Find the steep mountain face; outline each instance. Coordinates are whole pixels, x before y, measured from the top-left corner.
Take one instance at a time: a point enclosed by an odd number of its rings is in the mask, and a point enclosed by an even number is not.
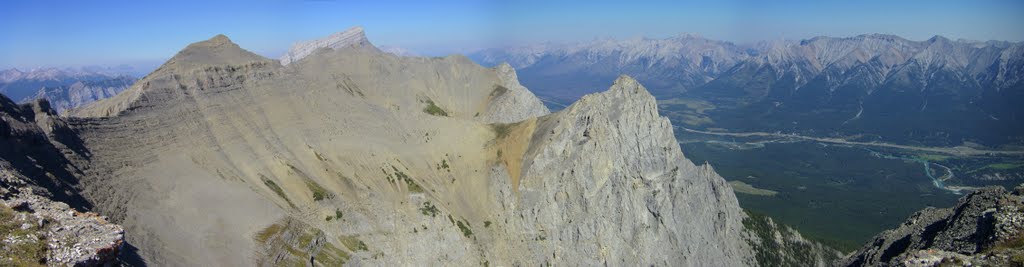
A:
[[[86,211],[92,207],[79,193],[80,161],[88,155],[66,123],[51,109],[45,100],[19,106],[0,94],[0,239],[4,240],[0,245],[0,266],[34,266],[39,264],[69,266],[98,266],[115,262],[123,244],[123,230],[121,226],[107,222],[105,218]]]
[[[655,100],[637,81],[623,75],[606,92],[587,96],[561,112],[509,126],[509,134],[499,141],[502,154],[498,157],[510,168],[522,165],[520,174],[511,173],[513,195],[501,203],[517,203],[506,207],[515,224],[512,231],[542,239],[537,245],[530,246],[536,257],[547,258],[543,253],[553,251],[554,263],[612,264],[721,265],[733,266],[748,264],[750,250],[743,241],[742,213],[731,189],[708,165],[696,166],[684,158],[675,140],[668,119],[658,116]],[[590,258],[586,256],[595,253],[599,256]]]
[[[542,97],[558,103],[566,103],[601,87],[586,82],[615,73],[628,73],[652,87],[652,92],[663,98],[677,97],[703,103],[701,109],[679,111],[701,118],[681,120],[694,128],[722,128],[738,131],[778,131],[816,134],[867,135],[869,139],[937,145],[957,145],[967,141],[993,146],[1024,141],[1020,110],[1013,104],[1024,100],[1021,79],[1023,65],[1022,43],[954,41],[938,36],[925,41],[912,41],[890,35],[871,34],[845,38],[818,37],[798,42],[784,41],[762,42],[748,47],[694,37],[682,37],[657,40],[601,41],[580,45],[543,45],[481,51],[470,56],[485,65],[506,61],[521,68],[522,81]]]
[[[286,65],[299,60],[313,53],[318,49],[325,48],[335,49],[349,47],[359,47],[375,49],[365,36],[363,28],[357,26],[342,32],[338,32],[325,38],[296,43],[291,47],[287,53],[280,58],[281,65]]]
[[[768,245],[791,248],[784,255],[816,255],[786,261],[809,265],[824,262],[825,254],[792,235],[769,242],[748,227],[730,186],[708,165],[695,165],[683,156],[667,119],[659,115],[654,97],[634,79],[620,76],[607,92],[591,95],[553,115],[518,80],[509,64],[486,69],[461,56],[438,58],[401,57],[362,47],[318,48],[313,54],[285,66],[242,49],[223,36],[190,45],[125,92],[74,111],[72,118],[53,120],[35,113],[54,132],[38,142],[66,163],[35,166],[41,172],[69,168],[67,178],[52,187],[123,226],[125,242],[132,247],[129,263],[165,266],[226,265],[356,264],[375,265],[491,265],[596,264],[720,265],[729,266],[767,264],[754,256]],[[37,157],[16,148],[17,159],[28,162]],[[4,111],[10,114],[30,114],[20,110]],[[33,142],[13,141],[16,147]]]
[[[48,68],[22,72],[16,69],[11,69],[0,71],[0,93],[21,103],[28,103],[38,99],[47,99],[58,113],[63,114],[66,110],[82,106],[100,99],[111,97],[124,90],[136,80],[124,73],[98,68],[64,69]]]
[[[956,206],[944,209],[928,208],[913,215],[905,222],[897,227],[879,234],[874,240],[839,263],[844,266],[1017,266],[1024,263],[1024,186],[1020,186],[1012,194],[1001,187],[992,187],[974,192],[960,199]]]

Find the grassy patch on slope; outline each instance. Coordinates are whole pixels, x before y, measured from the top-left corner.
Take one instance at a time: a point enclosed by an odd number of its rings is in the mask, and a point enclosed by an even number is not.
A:
[[[313,181],[309,178],[305,179],[305,183],[312,194],[315,201],[320,201],[325,199],[329,199],[334,197],[334,195],[330,193],[324,188],[314,181]]]
[[[264,184],[266,186],[287,202],[292,208],[296,207],[285,194],[283,189],[273,181],[268,178],[265,176],[261,175],[260,177]]]
[[[437,105],[431,100],[427,99],[426,102],[427,106],[425,107],[423,111],[428,114],[436,116],[442,116],[446,117],[449,116],[447,112],[442,108]]]
[[[362,241],[355,236],[341,236],[339,238],[341,243],[347,248],[351,251],[368,251],[368,246]]]
[[[34,223],[23,220],[19,220],[15,217],[17,212],[5,205],[0,205],[0,265],[7,266],[44,266],[47,249],[47,243],[41,229]],[[25,230],[20,226],[25,223],[32,225]]]

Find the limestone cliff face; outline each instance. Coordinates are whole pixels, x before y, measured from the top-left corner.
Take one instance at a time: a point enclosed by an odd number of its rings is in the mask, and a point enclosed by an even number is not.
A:
[[[509,123],[521,121],[528,118],[542,116],[550,113],[546,106],[534,95],[525,87],[520,84],[515,71],[508,63],[498,65],[494,68],[502,84],[496,87],[494,91],[490,94],[490,103],[483,116],[484,120],[488,122],[499,123]]]
[[[709,165],[697,166],[686,159],[675,140],[669,119],[659,116],[654,97],[634,79],[623,75],[605,92],[586,96],[563,111],[539,119],[526,152],[523,156],[522,175],[519,179],[518,196],[509,201],[516,204],[511,210],[515,217],[522,218],[519,225],[525,232],[544,237],[548,242],[541,242],[532,250],[539,255],[553,252],[553,261],[565,264],[578,263],[585,265],[637,265],[736,266],[748,264],[749,248],[742,240],[742,213],[731,188]]]

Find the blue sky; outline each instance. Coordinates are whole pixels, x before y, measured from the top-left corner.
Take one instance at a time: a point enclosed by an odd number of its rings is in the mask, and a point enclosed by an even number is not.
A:
[[[1024,1],[734,1],[344,1],[16,1],[0,1],[0,68],[157,62],[171,56],[188,44],[222,33],[247,49],[273,58],[281,54],[294,42],[319,37],[357,25],[364,26],[371,41],[377,45],[393,45],[428,54],[453,53],[475,48],[552,41],[559,42],[588,40],[599,37],[627,38],[640,36],[665,37],[684,32],[741,43],[767,39],[799,39],[822,35],[848,36],[866,33],[897,34],[913,40],[923,40],[935,35],[980,40],[1024,41]]]

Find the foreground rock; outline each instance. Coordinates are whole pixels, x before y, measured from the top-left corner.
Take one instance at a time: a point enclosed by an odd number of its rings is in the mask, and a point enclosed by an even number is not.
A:
[[[873,241],[840,263],[845,266],[935,266],[951,264],[957,266],[1020,266],[1024,261],[1024,187],[1018,187],[1012,194],[1001,187],[990,187],[972,193],[960,199],[956,206],[944,209],[928,208],[913,215],[905,222],[896,228],[879,234]]]
[[[56,115],[45,100],[27,105],[16,105],[5,97],[0,96],[0,266],[29,266],[34,265],[67,266],[99,266],[116,263],[122,248],[124,232],[121,226],[108,222],[106,218],[91,212],[81,212],[62,202],[52,200],[58,199],[72,203],[81,208],[88,208],[89,204],[78,195],[70,170],[63,169],[68,162],[64,155],[73,155],[75,151],[64,145],[71,140],[57,141],[68,135],[66,126]]]

